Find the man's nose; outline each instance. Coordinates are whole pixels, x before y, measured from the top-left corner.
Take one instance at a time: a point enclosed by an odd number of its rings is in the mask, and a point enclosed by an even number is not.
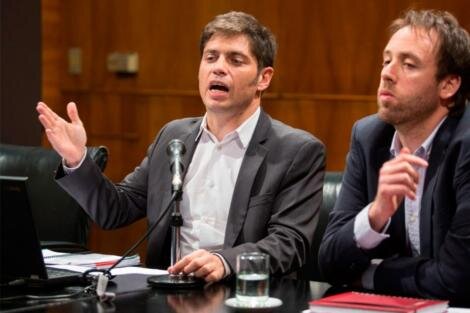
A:
[[[215,75],[220,76],[222,76],[226,74],[227,72],[227,62],[224,57],[220,57],[217,61],[213,63],[213,67],[212,71]]]
[[[385,64],[384,64],[381,72],[381,76],[382,80],[395,82],[397,76],[396,69],[396,64],[393,62],[389,62]]]

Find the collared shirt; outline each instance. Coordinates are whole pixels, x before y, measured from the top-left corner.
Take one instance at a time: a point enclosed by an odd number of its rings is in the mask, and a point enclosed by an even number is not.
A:
[[[185,177],[183,197],[180,209],[185,223],[181,228],[181,247],[183,256],[188,254],[197,249],[204,249],[210,251],[216,251],[222,249],[225,237],[225,232],[231,201],[238,175],[245,153],[253,135],[260,113],[259,107],[245,122],[236,129],[228,134],[220,141],[207,129],[207,117],[203,119],[198,137],[199,141]]]
[[[420,218],[421,202],[426,174],[426,168],[416,166],[413,168],[418,172],[419,178],[417,187],[415,200],[405,197],[404,203],[405,213],[405,224],[407,235],[412,253],[413,257],[420,255]],[[439,128],[444,120],[444,118],[413,154],[427,161],[429,160],[432,146],[432,142]],[[395,157],[399,154],[402,147],[401,143],[396,132],[395,132],[390,150],[391,155]]]
[[[214,252],[222,249],[225,237],[225,232],[231,201],[238,175],[244,156],[255,130],[261,111],[259,106],[254,113],[236,129],[228,134],[220,141],[207,129],[207,116],[204,116],[196,141],[199,140],[184,181],[182,202],[179,207],[184,220],[181,229],[181,243],[182,257],[198,249],[203,249]],[[64,159],[62,163],[65,173],[69,174],[80,167],[86,156],[86,152],[79,165],[73,168],[66,167]],[[230,274],[230,267],[221,255],[214,253],[223,261],[226,275]]]
[[[412,200],[406,197],[404,201],[405,211],[405,224],[407,235],[413,255],[416,256],[420,254],[420,244],[419,229],[421,202],[426,172],[426,168],[420,167],[415,167],[419,175],[419,177],[416,194],[416,199]],[[375,248],[385,239],[390,236],[384,232],[386,232],[390,223],[390,219],[380,234],[371,228],[368,216],[368,212],[371,205],[370,203],[356,216],[354,226],[354,234],[357,246],[361,248],[367,250]],[[443,118],[424,141],[413,154],[422,158],[428,160],[431,152],[433,139],[442,124],[446,118]],[[364,288],[373,289],[373,275],[381,260],[374,259],[369,268],[364,273],[362,277],[362,283]],[[394,158],[398,155],[402,147],[397,132],[395,132],[391,142],[390,153]]]

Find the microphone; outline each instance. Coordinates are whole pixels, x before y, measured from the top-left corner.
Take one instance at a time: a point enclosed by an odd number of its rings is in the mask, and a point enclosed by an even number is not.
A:
[[[170,224],[171,226],[171,251],[170,253],[171,265],[173,265],[181,259],[181,234],[180,229],[183,224],[183,218],[180,209],[180,201],[182,200],[183,186],[183,179],[184,167],[182,158],[186,151],[184,143],[178,139],[172,139],[167,146],[167,153],[170,158],[170,169],[173,175],[172,180],[172,197],[174,205],[174,211],[171,216]],[[147,278],[147,282],[154,287],[166,289],[174,289],[197,288],[203,286],[205,281],[192,275],[185,275],[181,273],[180,274],[158,275]]]
[[[93,272],[101,272],[95,284],[91,286],[90,291],[95,292],[101,301],[106,301],[115,296],[111,293],[106,292],[107,282],[115,277],[110,272],[136,249],[144,240],[148,238],[172,206],[174,204],[181,200],[183,180],[184,167],[182,159],[186,151],[183,141],[176,139],[172,139],[167,146],[167,154],[170,158],[170,169],[173,175],[172,180],[172,195],[170,201],[155,222],[151,225],[143,236],[116,261],[113,265],[106,269],[91,269],[84,272],[82,277],[86,277]],[[158,287],[166,288],[169,286],[176,288],[188,288],[199,287],[205,281],[191,277],[174,277],[167,275],[162,276],[152,276],[148,278],[148,283]],[[178,228],[182,225],[182,219],[175,218],[173,213],[173,219],[172,223]]]
[[[90,279],[90,274],[95,272],[100,273],[93,283],[89,286],[84,289],[84,293],[92,294],[96,294],[101,301],[106,301],[112,299],[115,295],[111,293],[106,292],[108,281],[114,279],[115,276],[111,274],[112,269],[119,265],[125,258],[135,251],[138,246],[145,240],[147,239],[161,221],[166,214],[170,209],[180,194],[177,192],[173,192],[172,196],[169,202],[156,221],[148,228],[146,232],[142,237],[138,239],[136,243],[125,252],[113,265],[108,268],[104,269],[96,269],[94,268],[86,270],[81,276],[85,279]]]
[[[184,143],[178,139],[174,139],[169,142],[167,149],[167,154],[170,158],[170,169],[173,175],[172,180],[172,192],[181,192],[183,185],[183,172],[184,174],[183,155],[185,154],[186,150]]]

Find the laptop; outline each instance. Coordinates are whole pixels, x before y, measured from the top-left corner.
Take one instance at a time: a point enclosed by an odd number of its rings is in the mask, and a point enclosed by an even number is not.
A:
[[[81,273],[51,268],[46,267],[44,261],[39,240],[36,231],[32,215],[27,189],[27,177],[13,176],[0,176],[0,228],[1,236],[0,241],[1,245],[0,258],[0,282],[2,287],[20,285],[26,285],[32,287],[61,287],[86,284],[86,280],[82,278]]]

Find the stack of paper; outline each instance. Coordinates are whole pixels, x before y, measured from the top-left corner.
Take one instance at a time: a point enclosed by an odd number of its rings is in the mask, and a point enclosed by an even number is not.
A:
[[[101,269],[105,269],[110,267],[116,263],[121,257],[116,255],[103,254],[90,252],[84,253],[65,253],[57,252],[47,249],[43,249],[42,251],[44,259],[46,265],[72,265],[93,268]],[[140,265],[140,258],[138,254],[136,254],[127,257],[118,264],[117,267],[123,267]]]

